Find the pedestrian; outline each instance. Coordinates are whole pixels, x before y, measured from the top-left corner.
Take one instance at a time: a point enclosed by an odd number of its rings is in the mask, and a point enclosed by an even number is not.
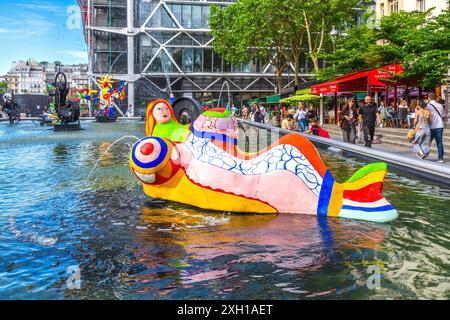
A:
[[[252,107],[251,115],[252,117],[252,121],[256,122],[260,122],[260,113],[259,109],[260,110],[258,105],[256,104],[255,103]]]
[[[394,118],[395,114],[394,109],[394,103],[392,100],[391,103],[387,106],[386,110],[386,114],[385,118],[386,126],[389,127],[394,127]]]
[[[417,107],[417,101],[418,100],[414,99],[412,100],[410,105],[409,110],[407,117],[408,128],[410,128],[413,126],[414,118],[415,120],[415,115]]]
[[[294,117],[294,120],[296,120],[298,124],[301,133],[305,132],[306,128],[306,118],[307,114],[306,107],[302,104],[299,108],[297,112]]]
[[[360,108],[359,113],[359,119],[362,124],[363,131],[364,135],[365,147],[371,148],[375,133],[375,126],[377,118],[381,124],[381,118],[377,110],[376,106],[373,105],[371,96],[366,96],[364,102],[364,106]]]
[[[433,139],[436,141],[438,152],[438,162],[443,164],[444,160],[444,149],[443,142],[444,120],[444,108],[442,104],[438,103],[435,99],[436,97],[434,93],[430,93],[428,96],[429,100],[430,100],[426,107],[427,110],[430,111],[431,117],[431,142]]]
[[[311,104],[310,102],[309,107],[307,114],[307,120],[308,128],[312,122],[317,119],[317,113],[312,103]]]
[[[285,118],[289,115],[289,112],[287,108],[285,107],[283,107],[282,110],[282,116],[283,120]]]
[[[431,132],[430,125],[432,121],[431,118],[431,112],[426,109],[427,105],[423,100],[419,105],[419,107],[416,113],[414,124],[416,131],[415,137],[412,142],[414,151],[419,158],[424,159],[428,156],[430,151],[431,137]]]
[[[293,129],[293,118],[292,114],[288,114],[286,118],[282,121],[282,125],[281,127],[282,129],[291,130]]]
[[[355,144],[356,136],[356,127],[357,113],[355,108],[355,104],[353,99],[349,99],[344,106],[340,114],[340,125],[343,135],[343,141]]]
[[[245,104],[242,110],[242,117],[244,120],[248,120],[249,116],[249,109]]]
[[[259,109],[259,121],[257,121],[263,124],[266,122],[265,120],[267,113],[265,108],[262,104]]]
[[[378,108],[378,113],[379,113],[383,123],[384,126],[387,119],[387,109],[384,101],[381,101]]]
[[[234,105],[232,105],[231,110],[231,115],[232,117],[236,117],[238,114],[238,108]]]
[[[398,116],[399,124],[401,127],[406,128],[407,126],[406,122],[408,113],[408,108],[407,101],[404,99],[403,99],[400,104],[398,110]]]
[[[276,127],[280,127],[280,122],[279,111],[274,111],[273,110],[272,115],[270,122],[272,126]]]

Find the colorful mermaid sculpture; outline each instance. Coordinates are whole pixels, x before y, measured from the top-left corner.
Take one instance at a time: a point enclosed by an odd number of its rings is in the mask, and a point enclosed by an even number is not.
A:
[[[155,136],[172,140],[174,142],[184,142],[190,133],[189,124],[183,125],[178,122],[174,114],[173,109],[169,103],[162,99],[157,99],[148,105],[146,115],[147,119],[146,126],[146,132],[147,136]]]
[[[346,183],[338,183],[326,167],[316,149],[309,140],[298,134],[288,134],[269,147],[256,153],[244,153],[238,147],[234,120],[226,109],[209,110],[201,115],[190,127],[184,140],[180,139],[180,134],[171,135],[172,132],[185,130],[173,118],[173,110],[167,102],[159,100],[149,106],[146,131],[147,135],[134,145],[130,154],[130,165],[133,172],[142,183],[144,192],[149,196],[188,204],[204,209],[231,212],[264,213],[294,213],[346,218],[378,222],[387,222],[396,219],[398,215],[397,211],[382,195],[383,182],[387,171],[387,165],[383,163],[370,164],[359,170]],[[173,122],[167,120],[169,113]],[[165,126],[171,123],[172,129]]]

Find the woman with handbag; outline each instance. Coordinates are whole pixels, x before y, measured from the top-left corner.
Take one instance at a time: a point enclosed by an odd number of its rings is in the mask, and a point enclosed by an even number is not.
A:
[[[356,136],[356,130],[357,112],[355,108],[355,104],[353,100],[349,99],[345,105],[340,113],[339,118],[340,122],[340,126],[343,133],[343,141],[355,144]]]
[[[412,143],[414,151],[419,158],[424,159],[428,156],[430,152],[431,136],[431,131],[430,127],[431,123],[431,115],[430,111],[426,110],[426,105],[423,101],[419,103],[419,107],[416,112],[414,123],[416,132]]]

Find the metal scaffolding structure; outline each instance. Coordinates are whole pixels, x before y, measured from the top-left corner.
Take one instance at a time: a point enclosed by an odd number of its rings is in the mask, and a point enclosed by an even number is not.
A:
[[[78,0],[83,13],[86,40],[88,47],[92,77],[97,77],[102,73],[109,72],[115,79],[128,81],[129,114],[134,114],[135,102],[141,107],[150,99],[157,97],[168,97],[170,93],[180,96],[190,96],[200,100],[204,104],[212,103],[218,96],[224,81],[228,82],[232,94],[240,98],[273,93],[276,87],[274,68],[268,62],[255,60],[247,64],[230,65],[219,55],[213,51],[212,42],[215,40],[211,37],[207,22],[211,5],[226,6],[234,2],[229,0]],[[282,76],[286,88],[295,82],[292,69]],[[300,77],[304,83],[314,75],[307,73],[309,66],[305,59]]]

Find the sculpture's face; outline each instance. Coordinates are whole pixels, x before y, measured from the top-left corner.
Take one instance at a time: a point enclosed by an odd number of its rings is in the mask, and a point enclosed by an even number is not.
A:
[[[171,113],[169,108],[166,104],[159,102],[161,103],[156,104],[153,110],[153,116],[155,120],[158,124],[164,124],[169,122],[171,118]]]

